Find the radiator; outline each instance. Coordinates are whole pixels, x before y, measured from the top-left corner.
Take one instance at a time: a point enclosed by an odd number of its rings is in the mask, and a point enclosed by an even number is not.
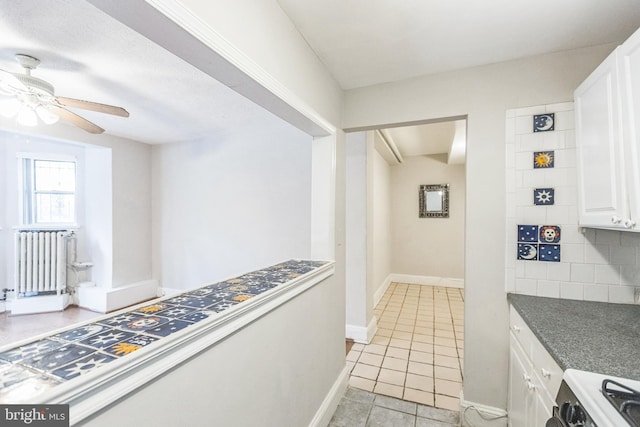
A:
[[[15,245],[16,265],[15,285],[16,297],[20,298],[41,295],[59,295],[66,290],[66,271],[67,257],[66,240],[73,232],[58,230],[55,231],[18,231],[15,235]]]

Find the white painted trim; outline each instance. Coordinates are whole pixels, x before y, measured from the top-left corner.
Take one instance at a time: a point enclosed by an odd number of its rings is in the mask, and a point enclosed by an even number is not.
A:
[[[204,21],[195,15],[180,2],[175,0],[146,0],[148,4],[163,14],[199,40],[241,71],[290,106],[306,117],[330,135],[336,133],[336,127],[329,123],[291,91],[283,85],[249,57],[233,45]]]
[[[184,292],[184,290],[178,289],[177,288],[159,287],[158,290],[158,297],[172,296],[178,294],[182,292]]]
[[[374,294],[374,302],[373,307],[375,308],[378,304],[390,285],[392,281],[392,274],[390,274],[384,281],[381,286],[380,285]]]
[[[114,288],[106,288],[97,286],[77,287],[78,306],[84,308],[97,312],[106,313],[136,304],[157,297],[158,291],[158,281],[153,279]]]
[[[346,391],[348,385],[349,371],[346,365],[341,372],[326,396],[309,425],[309,427],[324,427],[328,425],[340,402]]]
[[[346,325],[346,338],[354,339],[354,342],[365,344],[369,344],[377,331],[377,320],[375,316],[373,316],[366,328],[361,326]]]
[[[212,317],[173,334],[90,373],[70,380],[39,395],[30,397],[29,402],[35,404],[70,404],[70,425],[76,424],[181,363],[215,344],[331,276],[335,273],[335,262],[329,262],[323,266],[228,309]],[[74,328],[142,307],[146,302],[100,318],[96,318],[71,326]],[[11,344],[0,349],[2,351],[31,342],[33,337],[22,342]],[[64,328],[47,335],[53,335],[70,328]],[[165,297],[157,301],[161,301],[172,297]]]
[[[410,275],[406,274],[393,273],[389,276],[391,277],[391,282],[412,284],[437,286],[457,288],[464,288],[464,279],[454,278],[446,278],[431,276]]]
[[[462,391],[460,397],[460,402],[461,426],[466,427],[492,427],[507,426],[508,414],[506,410],[477,403],[464,400]]]
[[[16,298],[11,300],[10,315],[18,315],[62,311],[71,303],[69,294],[65,293],[58,295],[46,295],[21,298]]]

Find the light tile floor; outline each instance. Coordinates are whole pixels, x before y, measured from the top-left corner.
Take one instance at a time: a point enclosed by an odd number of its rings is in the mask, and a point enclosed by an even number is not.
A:
[[[459,416],[457,412],[427,406],[365,391],[354,388],[348,388],[337,409],[328,427],[453,427],[459,425]]]
[[[347,365],[350,370],[349,385],[354,388],[439,408],[459,411],[459,395],[462,388],[463,373],[464,306],[462,289],[432,286],[392,283],[374,310],[379,329],[369,345],[354,344],[347,356]]]

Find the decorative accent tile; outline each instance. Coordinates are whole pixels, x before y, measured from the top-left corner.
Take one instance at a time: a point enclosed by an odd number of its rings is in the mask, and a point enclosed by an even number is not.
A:
[[[538,225],[518,225],[518,242],[538,242]]]
[[[171,307],[157,313],[158,315],[169,318],[179,318],[189,313],[196,311],[197,309],[193,307],[177,306],[171,306]]]
[[[130,331],[135,332],[140,332],[155,328],[161,325],[170,321],[170,319],[165,317],[157,316],[141,316],[140,318],[134,319],[126,323],[118,325],[119,328]]]
[[[215,311],[207,310],[203,310],[201,311],[193,312],[186,315],[181,318],[181,320],[183,320],[194,323],[204,320],[210,317],[215,315],[216,313]]]
[[[161,303],[157,303],[148,305],[140,308],[134,311],[133,312],[133,313],[144,314],[156,314],[161,311],[163,311],[174,306],[163,302]]]
[[[558,243],[560,240],[561,231],[559,226],[544,225],[540,227],[540,232],[539,241],[542,243]]]
[[[86,338],[92,335],[99,333],[104,330],[108,329],[106,326],[95,323],[87,325],[78,328],[63,332],[57,335],[54,335],[54,338],[56,338],[71,342],[78,341]]]
[[[539,261],[556,262],[560,262],[560,245],[556,244],[539,244]]]
[[[95,353],[91,355],[73,362],[61,368],[52,371],[51,374],[56,376],[62,379],[67,380],[86,374],[116,359],[115,357],[100,353]]]
[[[538,152],[534,152],[533,159],[533,168],[538,169],[542,168],[545,169],[554,167],[554,159],[555,161],[554,151],[540,151]]]
[[[208,307],[206,309],[211,310],[217,313],[218,313],[227,309],[239,303],[235,301],[228,301],[224,300],[219,302]]]
[[[517,260],[523,260],[534,261],[538,260],[538,244],[526,244],[518,243],[518,253]]]
[[[74,344],[70,344],[56,349],[50,352],[38,355],[24,361],[23,364],[42,371],[50,371],[67,364],[73,361],[87,356],[97,351],[94,349]]]
[[[0,352],[0,404],[26,400],[57,385],[92,371],[179,331],[197,322],[207,321],[218,313],[288,282],[326,264],[322,261],[291,260],[270,267],[184,293],[164,301],[150,303],[132,311],[107,317],[94,323],[74,328],[34,342]],[[539,232],[535,229],[534,236]]]
[[[103,333],[94,335],[78,343],[95,348],[99,349],[113,345],[115,343],[123,341],[133,336],[133,333],[120,330],[116,329],[112,329],[101,332]]]
[[[533,115],[533,132],[540,132],[553,131],[555,126],[555,113],[546,113],[548,114]]]
[[[554,205],[555,197],[554,199],[555,193],[554,188],[535,188],[534,191],[534,205],[543,205],[545,206]]]
[[[151,336],[143,335],[135,335],[129,339],[119,343],[115,344],[110,347],[103,349],[104,352],[111,354],[115,356],[123,356],[129,354],[146,346],[158,340],[159,339]]]
[[[152,334],[158,336],[164,337],[176,332],[192,324],[193,323],[181,320],[171,320],[171,321],[163,324],[155,328],[147,330],[147,333]]]
[[[2,359],[11,362],[19,362],[37,355],[48,352],[64,345],[64,343],[48,339],[44,339],[39,341],[18,347],[0,354],[0,359]]]

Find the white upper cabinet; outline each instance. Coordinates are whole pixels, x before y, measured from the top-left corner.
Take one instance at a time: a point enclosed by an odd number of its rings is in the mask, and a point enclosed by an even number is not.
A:
[[[614,51],[575,91],[576,132],[579,222],[581,226],[636,231],[640,231],[640,180],[640,146],[636,129],[640,129],[640,53],[640,32],[636,32],[632,37]]]
[[[630,218],[640,224],[640,31],[636,31],[618,50],[618,63],[621,88],[621,105],[623,138],[626,148],[626,162],[628,166],[626,170],[626,181],[628,185]],[[640,225],[636,225],[634,229],[640,230]]]

